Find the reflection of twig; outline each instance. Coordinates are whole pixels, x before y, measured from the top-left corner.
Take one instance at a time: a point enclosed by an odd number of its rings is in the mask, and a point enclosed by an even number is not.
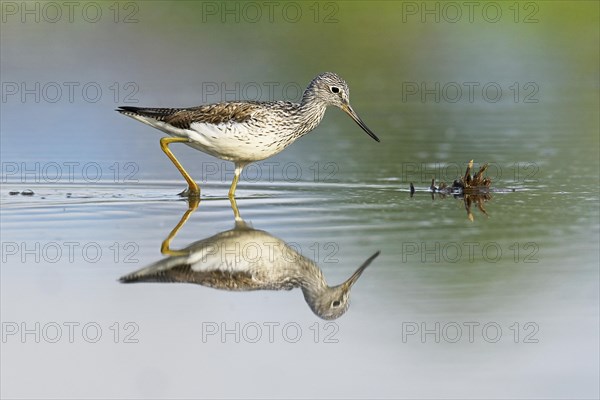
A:
[[[469,221],[474,221],[474,217],[471,211],[471,204],[474,203],[476,204],[478,208],[484,215],[489,216],[485,209],[483,205],[486,201],[491,200],[491,196],[488,192],[483,194],[464,194],[464,199],[465,207]]]

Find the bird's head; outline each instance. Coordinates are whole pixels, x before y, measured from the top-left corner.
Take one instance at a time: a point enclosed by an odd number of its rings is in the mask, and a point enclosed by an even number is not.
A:
[[[379,138],[370,130],[350,105],[349,98],[349,88],[346,82],[336,74],[331,72],[325,72],[314,78],[305,92],[303,101],[317,101],[327,106],[331,105],[339,108],[351,117],[370,137],[379,142]]]
[[[321,318],[327,320],[331,320],[336,319],[343,315],[348,309],[350,300],[349,297],[351,288],[363,272],[380,253],[379,250],[366,260],[354,273],[354,274],[343,283],[333,287],[326,286],[322,288],[317,288],[303,287],[304,296],[307,302],[314,313]]]

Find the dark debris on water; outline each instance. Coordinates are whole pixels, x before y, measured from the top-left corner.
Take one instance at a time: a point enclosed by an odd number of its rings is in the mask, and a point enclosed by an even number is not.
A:
[[[454,181],[451,186],[442,181],[437,187],[435,184],[435,178],[433,178],[429,189],[434,200],[436,194],[443,198],[448,195],[452,195],[455,198],[460,198],[464,200],[465,207],[467,214],[469,220],[473,221],[474,217],[471,211],[472,204],[476,204],[478,208],[484,215],[488,216],[483,204],[487,201],[491,200],[490,187],[492,182],[490,178],[483,176],[488,167],[488,163],[483,164],[475,175],[470,175],[473,168],[473,160],[470,160],[467,167],[464,175]],[[414,185],[410,182],[410,188],[411,198],[415,192]]]
[[[27,190],[19,191],[17,190],[9,191],[9,195],[14,196],[14,195],[18,195],[20,194],[24,196],[33,196],[34,194],[33,190],[29,189],[25,189]]]
[[[492,182],[490,178],[483,176],[488,167],[488,163],[483,164],[474,176],[470,175],[473,168],[473,160],[471,160],[468,165],[465,174],[461,177],[453,182],[452,186],[448,186],[445,182],[441,182],[436,188],[435,183],[435,179],[432,179],[430,189],[433,193],[450,194],[489,194],[489,190]]]

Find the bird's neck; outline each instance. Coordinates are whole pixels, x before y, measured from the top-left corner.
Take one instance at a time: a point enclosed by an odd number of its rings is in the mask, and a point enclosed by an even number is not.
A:
[[[310,305],[316,302],[317,298],[322,297],[320,296],[330,288],[324,278],[322,271],[315,265],[313,269],[309,273],[305,273],[301,280],[301,289],[306,300]]]
[[[301,122],[299,133],[302,135],[308,133],[318,126],[321,121],[322,120],[326,110],[326,104],[318,98],[310,88],[304,92],[303,97],[298,110],[298,117]]]

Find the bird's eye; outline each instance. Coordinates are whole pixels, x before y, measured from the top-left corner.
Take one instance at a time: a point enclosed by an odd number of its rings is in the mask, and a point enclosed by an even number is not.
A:
[[[339,307],[341,303],[341,302],[337,300],[332,302],[332,307]]]
[[[334,93],[339,93],[339,91],[340,91],[338,87],[333,86],[329,89]]]

